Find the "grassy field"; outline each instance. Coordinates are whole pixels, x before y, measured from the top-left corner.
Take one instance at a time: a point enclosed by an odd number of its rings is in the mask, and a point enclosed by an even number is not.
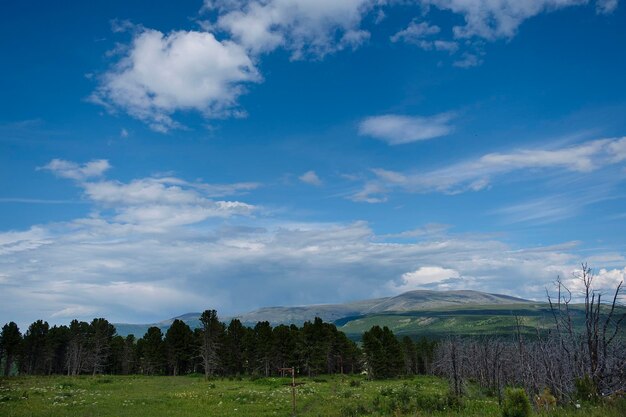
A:
[[[110,376],[88,377],[17,377],[0,379],[0,416],[12,417],[37,416],[126,417],[259,416],[291,416],[291,390],[288,379],[279,378],[234,380],[218,379],[207,382],[200,376],[165,377],[123,376]],[[303,377],[297,391],[297,416],[343,417],[362,416],[501,416],[501,411],[496,399],[472,390],[460,406],[451,405],[448,400],[446,381],[432,377],[418,377],[404,380],[382,381],[368,381],[360,377],[324,377],[309,379]],[[554,416],[585,416],[620,417],[626,415],[626,409],[622,401],[619,405],[583,406],[579,409],[572,408],[551,410],[537,415]]]

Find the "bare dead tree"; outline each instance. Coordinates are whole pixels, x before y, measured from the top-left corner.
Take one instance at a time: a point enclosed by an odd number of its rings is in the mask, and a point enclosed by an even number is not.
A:
[[[559,277],[556,282],[556,297],[546,290],[550,314],[548,323],[537,326],[533,340],[525,339],[522,332],[522,319],[516,316],[515,321],[517,330],[514,338],[506,340],[500,337],[489,337],[478,339],[468,339],[450,338],[439,344],[436,353],[435,372],[448,378],[452,389],[456,395],[462,395],[464,380],[474,380],[482,387],[499,394],[505,385],[522,385],[529,393],[540,394],[546,388],[561,402],[572,401],[576,392],[576,382],[588,378],[592,381],[598,395],[609,395],[626,392],[626,336],[622,328],[626,318],[626,310],[619,302],[624,283],[617,284],[609,303],[604,302],[602,293],[594,288],[594,274],[584,263],[577,276],[582,282],[584,303],[574,304],[575,296]]]

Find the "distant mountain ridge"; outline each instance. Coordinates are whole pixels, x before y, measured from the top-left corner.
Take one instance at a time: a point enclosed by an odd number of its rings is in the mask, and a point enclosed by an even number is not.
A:
[[[434,309],[439,310],[449,308],[454,309],[466,306],[489,306],[522,305],[532,303],[531,301],[506,295],[486,293],[472,290],[442,291],[424,290],[413,290],[396,296],[350,302],[342,304],[323,304],[303,306],[290,306],[266,307],[232,317],[223,317],[222,320],[226,322],[233,318],[239,319],[244,325],[253,326],[260,321],[269,321],[273,326],[281,324],[301,324],[319,317],[328,322],[347,322],[347,318],[381,314],[425,311]],[[124,336],[130,334],[140,337],[146,332],[149,327],[156,326],[166,331],[174,320],[178,319],[183,321],[193,328],[200,327],[199,317],[201,313],[186,313],[186,314],[156,323],[150,324],[127,324],[121,323],[115,324],[118,334]]]
[[[260,321],[268,321],[272,324],[300,324],[317,316],[326,321],[332,322],[347,317],[381,313],[415,311],[472,305],[495,305],[525,303],[531,302],[520,298],[503,295],[486,293],[469,290],[448,291],[414,290],[396,296],[338,304],[328,304],[287,307],[265,307],[236,317],[245,324],[254,324]]]

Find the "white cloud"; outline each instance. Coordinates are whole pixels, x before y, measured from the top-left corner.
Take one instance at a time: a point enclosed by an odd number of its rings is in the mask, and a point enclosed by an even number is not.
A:
[[[297,224],[273,220],[270,227],[265,219],[244,219],[243,223],[228,221],[194,227],[172,226],[162,233],[118,223],[113,218],[75,219],[66,223],[41,226],[49,242],[25,251],[0,254],[0,268],[3,272],[0,284],[0,316],[23,323],[39,318],[66,321],[65,317],[86,308],[114,321],[154,321],[186,312],[215,308],[223,315],[238,313],[262,306],[333,302],[387,295],[391,293],[421,287],[454,289],[465,288],[532,298],[544,299],[544,288],[558,276],[569,276],[581,259],[574,244],[522,249],[485,236],[467,234],[455,235],[440,229],[437,233],[421,235],[417,240],[404,243],[389,242],[382,236],[377,236],[364,221],[348,224]],[[623,258],[603,263],[607,273],[624,268]],[[0,241],[16,240],[0,232]],[[40,237],[32,235],[32,241],[36,243]],[[30,238],[25,234],[19,239],[26,241]]]
[[[263,55],[280,48],[290,52],[292,60],[308,58],[319,59],[330,53],[359,47],[370,38],[370,32],[362,28],[365,18],[370,16],[377,22],[384,13],[383,8],[394,7],[403,2],[380,0],[205,0],[203,11],[210,11],[212,21],[200,22],[204,31],[173,31],[167,34],[123,21],[113,21],[112,30],[117,33],[129,33],[134,37],[130,45],[118,44],[109,56],[122,56],[100,79],[99,85],[90,98],[94,103],[103,105],[111,111],[121,110],[146,123],[154,130],[163,132],[183,127],[173,116],[178,111],[198,111],[206,118],[239,117],[246,114],[238,105],[238,99],[250,84],[263,81],[256,65]],[[414,43],[423,49],[456,53],[464,44],[471,48],[452,64],[465,69],[482,64],[482,51],[477,51],[476,42],[459,43],[459,39],[478,38],[493,40],[513,37],[522,21],[538,14],[570,6],[586,4],[589,0],[418,0],[420,20],[428,16],[423,13],[433,7],[462,16],[466,24],[452,28],[453,38],[428,38],[443,33],[443,29],[426,21],[413,21],[390,38],[394,43],[401,40]],[[597,0],[596,5],[598,13],[611,13],[617,6],[617,0]],[[225,36],[225,40],[216,39],[214,32]]]
[[[473,53],[469,53],[465,52],[467,53],[463,53],[462,58],[458,60],[454,61],[453,65],[460,68],[469,68],[478,66],[482,64],[482,59],[477,55]]]
[[[310,170],[312,171],[308,171],[300,176],[299,180],[307,184],[316,186],[320,186],[322,185],[322,181],[321,180],[315,172],[315,171]]]
[[[403,41],[409,43],[414,44],[427,51],[435,50],[448,52],[451,54],[455,53],[459,48],[459,44],[454,41],[450,41],[439,39],[427,39],[431,36],[437,34],[441,31],[440,27],[435,25],[431,25],[426,22],[417,23],[414,19],[408,27],[398,32],[389,38],[393,42]]]
[[[431,5],[442,10],[448,10],[453,13],[462,15],[466,25],[453,27],[453,31],[455,38],[463,38],[478,37],[490,40],[501,38],[510,38],[515,35],[520,25],[527,19],[536,15],[566,7],[586,4],[589,0],[463,0],[422,0],[421,4]]]
[[[618,6],[619,0],[596,0],[596,9],[597,13],[602,14],[608,14],[613,12]]]
[[[401,293],[427,287],[432,287],[433,284],[440,285],[446,285],[446,281],[454,280],[460,278],[459,272],[453,269],[444,268],[439,266],[423,266],[413,271],[404,273],[401,277],[400,282],[390,281],[387,286],[395,293]]]
[[[26,231],[13,231],[0,233],[0,255],[7,255],[19,252],[33,250],[38,248],[43,245],[50,243],[50,237],[47,231],[41,227],[35,226]]]
[[[420,193],[439,192],[451,194],[468,191],[478,191],[488,188],[495,177],[503,176],[516,171],[532,172],[544,170],[557,170],[578,173],[588,173],[623,161],[622,149],[625,138],[613,138],[589,141],[574,146],[539,149],[525,149],[504,153],[490,153],[479,158],[428,171],[404,173],[382,169],[374,169],[375,178],[366,182],[362,190],[354,194],[349,198],[359,201],[365,201],[369,198],[381,200],[390,189],[399,189],[403,191]]]
[[[89,178],[102,176],[111,167],[108,161],[103,159],[91,161],[81,165],[69,161],[58,159],[52,159],[49,163],[37,169],[48,170],[60,177],[81,181]]]
[[[361,21],[377,2],[373,0],[344,0],[340,1],[328,0],[258,0],[218,2],[209,0],[205,2],[206,8],[218,10],[219,15],[215,26],[227,32],[236,41],[254,54],[269,52],[281,47],[291,51],[293,59],[300,59],[307,56],[321,57],[329,53],[349,47],[353,48],[358,46],[369,38],[369,33],[360,28]]]
[[[612,154],[610,161],[615,163],[620,162],[626,160],[626,137],[622,138],[623,139],[613,141],[609,145],[609,149]]]
[[[112,180],[90,180],[91,177],[102,175],[111,166],[107,160],[94,161],[81,165],[73,162],[55,159],[42,168],[51,171],[60,177],[77,179],[86,199],[96,205],[99,209],[112,210],[114,214],[110,219],[117,223],[147,227],[154,231],[161,230],[180,225],[198,223],[210,218],[226,218],[238,215],[250,215],[256,210],[255,206],[237,201],[215,201],[211,197],[231,195],[257,188],[260,184],[252,183],[218,184],[192,183],[173,177],[152,177],[137,179],[126,183]]]
[[[114,109],[118,108],[127,112],[132,116],[147,123],[156,131],[164,131],[181,126],[170,116],[176,111],[193,110],[201,112],[205,117],[220,117],[242,114],[237,108],[237,99],[244,91],[246,84],[261,81],[261,77],[253,61],[243,47],[231,41],[218,41],[210,32],[180,31],[172,32],[166,35],[158,31],[146,29],[134,35],[133,41],[124,57],[101,77],[100,85],[92,96],[92,100]]]
[[[76,181],[95,211],[91,216],[60,223],[35,226],[27,231],[0,232],[0,316],[25,323],[40,318],[62,322],[74,316],[85,320],[93,313],[116,321],[153,321],[189,311],[216,308],[224,315],[238,313],[265,305],[320,303],[381,296],[418,287],[445,289],[466,288],[542,299],[545,286],[558,275],[569,276],[580,260],[575,241],[550,247],[526,248],[514,247],[491,236],[465,234],[453,235],[446,226],[432,225],[391,235],[376,235],[365,221],[346,224],[320,223],[291,223],[267,217],[253,205],[238,201],[213,201],[206,193],[217,188],[210,184],[189,182],[173,177],[157,178],[148,177],[123,182],[108,179]],[[595,258],[600,263],[603,286],[611,287],[624,274],[624,254],[597,254]],[[407,180],[402,175],[382,171],[377,174],[389,182],[401,184]],[[62,168],[80,169],[82,165],[66,161]],[[251,186],[239,184],[229,188],[234,192]],[[506,164],[521,164],[507,158]]]
[[[368,117],[359,123],[359,134],[370,136],[384,141],[391,145],[397,145],[435,138],[447,135],[451,133],[453,129],[449,122],[454,118],[454,114],[449,112],[427,117],[420,116],[386,115]]]
[[[411,43],[417,43],[426,37],[431,35],[438,34],[441,30],[439,26],[435,25],[431,25],[426,22],[422,22],[418,23],[414,20],[410,22],[408,27],[402,30],[391,36],[390,40],[393,42],[403,41]]]
[[[611,302],[615,294],[615,290],[620,283],[624,283],[626,279],[626,267],[613,269],[601,268],[598,270],[592,270],[593,280],[593,288],[597,294],[601,294],[603,302]],[[572,272],[563,277],[562,281],[565,285],[572,293],[573,297],[579,300],[583,297],[585,289],[581,276],[582,276],[580,266],[571,271]],[[622,292],[617,302],[622,302],[626,300],[626,293]]]
[[[72,305],[55,312],[50,315],[51,318],[65,318],[71,320],[77,318],[88,317],[92,317],[97,314],[97,309],[91,306],[81,305]]]

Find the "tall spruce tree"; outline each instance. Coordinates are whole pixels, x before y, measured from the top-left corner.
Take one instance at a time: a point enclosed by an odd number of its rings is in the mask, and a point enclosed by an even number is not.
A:
[[[20,353],[20,349],[22,344],[22,336],[16,323],[10,322],[3,326],[0,336],[0,350],[2,353],[0,359],[4,358],[4,364],[3,375],[7,376],[11,373],[16,360]]]
[[[244,353],[245,343],[245,339],[248,329],[242,325],[241,321],[237,319],[233,319],[228,325],[224,339],[223,354],[222,362],[226,373],[232,375],[239,375],[243,373],[245,368],[245,357]]]
[[[193,354],[193,332],[187,324],[180,320],[176,319],[167,331],[165,337],[165,341],[168,365],[171,372],[174,376],[188,372]]]
[[[49,324],[41,320],[38,320],[30,325],[24,337],[21,366],[22,372],[33,375],[46,373],[45,361],[46,341],[49,328]]]
[[[200,321],[202,326],[200,330],[199,355],[201,358],[206,380],[215,373],[219,367],[220,363],[219,353],[220,347],[220,341],[222,340],[224,332],[224,326],[219,321],[216,310],[205,310],[200,317]]]
[[[404,363],[401,345],[391,330],[386,326],[382,328],[379,326],[373,326],[370,330],[364,333],[363,338],[363,348],[365,355],[369,377],[376,379],[381,379],[395,377],[401,374],[404,367]]]
[[[160,375],[163,373],[165,365],[165,350],[162,331],[157,327],[153,326],[148,329],[146,333],[138,342],[138,350],[141,360],[142,373],[150,375]]]
[[[88,341],[90,333],[90,327],[88,323],[76,320],[72,320],[69,327],[68,338],[68,343],[66,351],[66,363],[67,375],[78,375],[85,369],[88,362],[87,358],[88,348]]]
[[[115,327],[103,318],[94,318],[90,325],[89,338],[89,357],[93,375],[99,373],[103,373],[108,365],[110,355],[111,341],[116,332]]]

